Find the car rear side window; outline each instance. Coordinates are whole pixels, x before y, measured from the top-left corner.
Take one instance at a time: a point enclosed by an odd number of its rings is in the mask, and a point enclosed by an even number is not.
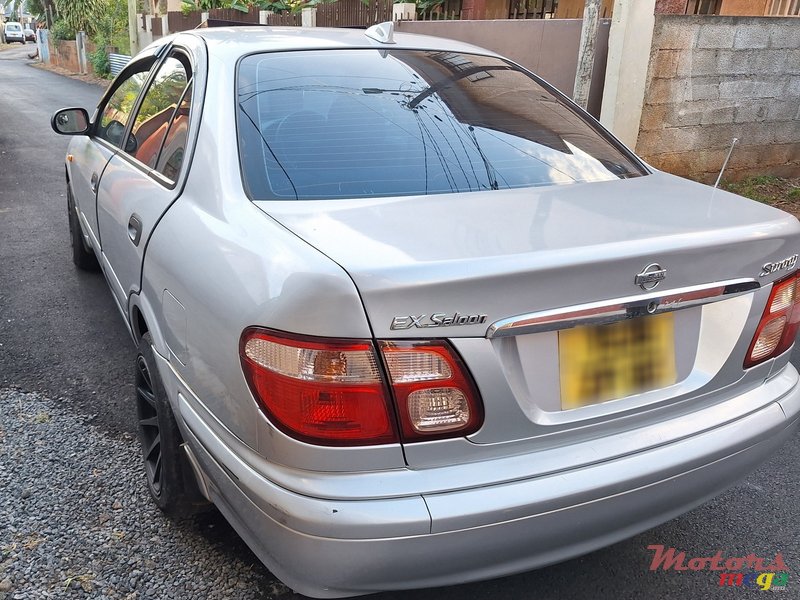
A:
[[[185,98],[191,75],[188,61],[182,55],[177,54],[168,57],[160,67],[144,96],[135,118],[131,132],[132,140],[128,145],[131,149],[131,154],[139,161],[151,168],[156,168],[168,132],[174,129],[172,136],[173,140],[180,130],[185,127],[188,116],[188,103]],[[159,169],[164,175],[173,180],[177,175],[177,170],[170,168],[170,176]],[[180,119],[180,123],[175,123],[176,119]],[[163,169],[166,163],[160,163]]]
[[[647,173],[635,159],[535,78],[500,58],[450,52],[360,49],[274,53],[248,56],[240,62],[237,89],[239,146],[245,184],[252,199],[316,199],[431,194],[512,188],[609,180],[642,175]]]
[[[172,181],[176,181],[183,161],[186,144],[188,137],[189,114],[192,92],[192,83],[190,82],[184,91],[183,96],[173,117],[160,152],[156,166],[156,170]]]

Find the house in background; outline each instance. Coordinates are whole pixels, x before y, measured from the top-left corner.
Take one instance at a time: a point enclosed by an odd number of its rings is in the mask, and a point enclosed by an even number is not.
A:
[[[19,3],[9,2],[4,4],[0,1],[0,23],[11,22],[19,22],[24,25],[28,25],[34,22],[32,15],[27,11],[25,6],[23,5],[21,11]]]
[[[559,0],[555,18],[582,18],[585,5],[585,0]],[[613,11],[614,0],[602,0],[599,12],[600,18],[610,18]]]
[[[461,20],[524,19],[537,19],[556,18],[558,6],[562,0],[444,0],[444,12],[447,13],[448,7],[459,15]],[[435,16],[430,20],[436,20]]]
[[[585,0],[446,0],[441,6],[444,14],[460,15],[461,20],[480,19],[506,19],[510,18],[533,19],[553,18],[564,19],[582,18],[585,6]],[[728,16],[800,16],[800,0],[657,0],[656,12],[662,14],[715,15]],[[602,0],[599,12],[601,18],[611,18],[615,0]],[[432,19],[438,18],[433,14]]]
[[[687,3],[686,14],[711,14],[725,16],[800,16],[800,0],[691,0]]]
[[[656,12],[663,14],[675,14],[735,16],[800,16],[800,0],[657,0]],[[559,0],[555,18],[582,18],[585,4],[585,0]],[[601,17],[610,17],[613,10],[614,0],[603,0],[600,12]]]
[[[554,18],[559,19],[582,18],[586,0],[461,0],[461,20],[477,19],[481,20],[502,19],[547,19]],[[602,0],[600,11],[600,18],[607,18],[611,16],[615,0]],[[445,0],[450,5],[460,0]]]

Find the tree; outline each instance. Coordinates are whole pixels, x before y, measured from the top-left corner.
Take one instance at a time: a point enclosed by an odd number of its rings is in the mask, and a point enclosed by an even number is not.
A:
[[[5,11],[8,11],[10,21],[20,21],[23,10],[24,0],[11,0],[5,4]],[[0,4],[0,8],[2,8],[2,4]]]
[[[47,0],[26,0],[25,4],[28,12],[38,21],[42,21],[46,20],[47,14],[47,5],[52,5],[52,3]]]
[[[99,21],[109,9],[107,0],[56,0],[56,6],[61,19],[72,29],[76,31],[84,31],[91,37],[96,31],[96,25]]]

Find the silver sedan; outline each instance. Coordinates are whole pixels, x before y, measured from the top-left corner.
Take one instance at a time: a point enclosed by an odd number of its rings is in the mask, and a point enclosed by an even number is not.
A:
[[[115,80],[92,115],[75,107],[54,114],[53,129],[72,136],[65,167],[73,258],[78,269],[102,269],[139,352],[133,371],[145,470],[150,493],[158,507],[177,518],[215,505],[274,574],[295,590],[314,597],[338,597],[491,578],[566,560],[646,530],[711,498],[767,459],[798,427],[800,388],[789,355],[800,321],[797,284],[800,223],[787,213],[652,169],[548,83],[496,54],[463,43],[395,33],[386,23],[366,31],[254,27],[196,30],[157,41],[138,55]]]

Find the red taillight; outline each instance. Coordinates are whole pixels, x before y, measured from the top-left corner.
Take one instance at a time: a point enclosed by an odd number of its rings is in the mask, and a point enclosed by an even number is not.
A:
[[[793,344],[800,325],[800,309],[794,309],[800,301],[798,294],[798,274],[794,273],[790,276],[781,280],[774,282],[770,296],[745,359],[744,367],[749,368],[783,353]]]
[[[460,358],[445,341],[379,342],[395,402],[394,408],[373,343],[366,340],[339,340],[298,336],[254,327],[244,331],[240,344],[240,355],[245,377],[261,408],[277,427],[294,438],[311,443],[325,445],[373,445],[399,442],[400,438],[395,418],[398,414],[403,442],[465,436],[477,430],[482,423],[483,409],[476,388]]]
[[[240,354],[245,377],[260,406],[275,425],[290,436],[311,443],[326,445],[369,445],[399,442],[387,391],[377,362],[373,344],[368,341],[331,340],[306,338],[255,328],[245,330],[241,339]]]
[[[431,341],[394,342],[382,341],[380,346],[387,369],[395,399],[404,441],[418,441],[447,437],[466,436],[476,431],[483,422],[483,410],[476,388],[463,363],[446,341]]]

